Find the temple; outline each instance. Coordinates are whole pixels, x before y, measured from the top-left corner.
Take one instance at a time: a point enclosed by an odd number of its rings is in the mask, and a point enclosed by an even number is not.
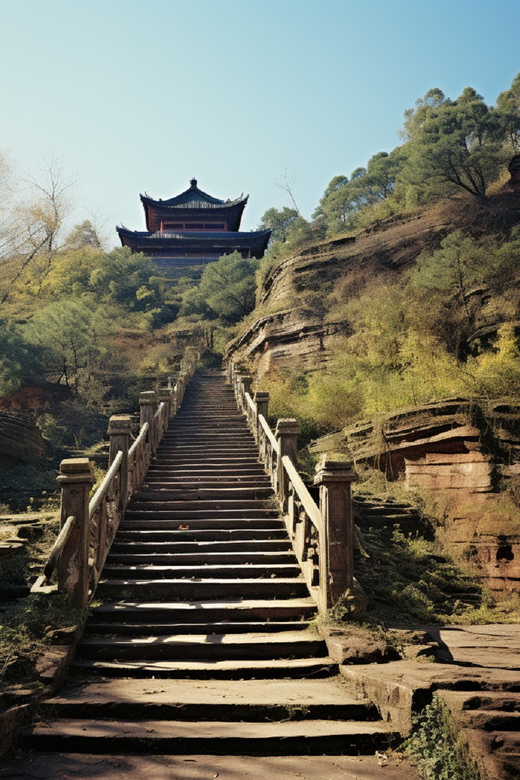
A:
[[[189,189],[168,200],[155,200],[145,195],[140,196],[144,208],[147,230],[142,232],[129,230],[122,226],[116,228],[123,246],[127,246],[134,252],[142,252],[151,257],[158,266],[166,270],[180,267],[201,265],[218,260],[219,256],[238,251],[245,257],[261,258],[266,250],[271,231],[267,230],[244,232],[240,230],[241,218],[249,196],[242,196],[232,201],[224,201],[211,196],[198,188],[196,179],[192,179]]]

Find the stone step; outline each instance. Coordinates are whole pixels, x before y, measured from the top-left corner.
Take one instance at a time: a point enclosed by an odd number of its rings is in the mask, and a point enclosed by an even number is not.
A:
[[[221,491],[244,489],[264,490],[269,489],[271,492],[271,484],[268,478],[252,477],[223,477],[219,476],[209,477],[189,475],[191,476],[163,475],[147,475],[147,481],[142,485],[143,489],[151,488],[152,490],[161,489],[184,491],[196,491],[200,490],[211,491]]]
[[[150,467],[146,478],[148,482],[162,481],[166,484],[170,481],[175,483],[184,481],[193,486],[195,482],[199,483],[218,484],[230,482],[240,484],[244,481],[250,481],[255,485],[264,485],[268,479],[263,469],[259,464],[251,467],[238,469],[223,467],[203,466],[199,464],[190,468],[161,467],[160,465]]]
[[[234,598],[215,601],[141,602],[122,601],[116,604],[106,603],[92,609],[90,618],[97,623],[105,621],[112,622],[120,620],[130,623],[151,622],[155,624],[174,622],[189,623],[193,624],[228,620],[232,622],[292,620],[311,619],[316,613],[316,604],[308,596],[307,598],[281,599],[238,600]]]
[[[226,578],[243,579],[257,579],[266,577],[275,578],[298,578],[301,574],[301,567],[297,564],[235,564],[231,565],[219,564],[205,564],[201,562],[199,566],[164,565],[152,563],[132,565],[107,563],[103,570],[103,574],[109,579],[152,579],[166,578],[171,580],[182,579],[222,579]]]
[[[172,503],[174,509],[178,502],[200,502],[203,509],[209,500],[215,508],[222,506],[222,502],[225,502],[224,506],[233,508],[236,504],[231,502],[239,502],[239,505],[246,507],[254,506],[265,507],[265,501],[273,496],[273,492],[271,486],[257,486],[246,488],[241,486],[233,487],[201,488],[193,487],[187,490],[173,489],[162,485],[161,487],[144,484],[132,500],[131,505],[145,501],[154,503],[167,501]]]
[[[193,660],[187,661],[108,661],[84,659],[76,659],[73,666],[73,672],[82,676],[98,674],[104,678],[111,677],[158,679],[223,680],[306,679],[320,679],[338,675],[338,665],[331,658],[293,658],[258,660],[214,660],[210,662]]]
[[[235,513],[239,516],[233,517],[231,510],[211,511],[162,511],[157,510],[149,513],[141,510],[129,513],[122,526],[123,530],[173,530],[177,529],[182,530],[239,529],[278,530],[283,528],[282,521],[277,518],[267,514],[263,517],[258,517],[258,510],[249,516],[245,513]]]
[[[279,512],[271,506],[269,502],[263,499],[206,499],[198,498],[195,492],[193,500],[169,498],[170,491],[165,491],[165,495],[157,499],[142,497],[132,498],[126,516],[134,517],[138,514],[144,512],[148,515],[158,512],[163,516],[166,510],[171,517],[184,516],[186,513],[195,517],[203,517],[209,514],[210,517],[216,513],[224,513],[223,517],[243,517],[252,511],[259,517],[279,517]]]
[[[224,431],[218,434],[210,435],[204,433],[200,434],[177,431],[170,437],[163,437],[159,446],[161,452],[180,447],[197,448],[235,445],[239,447],[250,448],[256,447],[256,443],[253,435],[247,430],[242,430],[242,432],[234,432]]]
[[[318,720],[265,723],[244,723],[220,721],[201,722],[144,720],[139,722],[106,720],[71,719],[36,725],[23,733],[23,745],[36,750],[80,752],[99,754],[123,751],[138,753],[238,755],[249,754],[286,755],[317,754],[349,754],[372,753],[379,748],[387,748],[398,739],[398,733],[386,724],[351,721],[328,721]]]
[[[124,681],[110,680],[102,683],[90,682],[80,688],[70,688],[47,700],[42,710],[43,717],[50,715],[53,719],[80,718],[131,720],[146,719],[178,721],[227,721],[235,720],[244,722],[322,720],[353,720],[376,721],[380,719],[376,707],[367,699],[354,698],[337,679],[322,679],[306,681],[296,680],[228,681],[222,680],[209,683],[202,681],[165,680],[160,686],[151,686],[146,681],[129,679]]]
[[[117,537],[118,541],[135,540],[149,542],[210,542],[217,541],[242,542],[251,541],[257,543],[275,541],[287,543],[287,533],[284,527],[274,528],[266,528],[259,522],[243,528],[222,528],[222,524],[215,528],[202,527],[198,528],[185,528],[172,530],[170,524],[166,523],[164,528],[152,529],[146,524],[136,524],[135,528],[123,528],[118,531]]]
[[[161,456],[159,467],[156,460],[154,463],[154,468],[160,468],[164,470],[176,471],[182,469],[187,470],[191,469],[198,470],[215,470],[220,471],[224,470],[233,471],[235,470],[239,472],[256,470],[265,474],[263,467],[259,462],[257,457],[246,456],[234,453],[227,455],[223,453],[218,454],[204,453],[198,457],[192,454],[184,454],[181,452],[176,455]]]
[[[87,625],[87,636],[101,635],[126,636],[151,636],[192,634],[195,630],[207,636],[229,634],[260,632],[273,633],[283,631],[299,631],[307,630],[310,626],[310,622],[301,620],[283,621],[234,622],[206,623],[171,623],[157,624],[118,622],[110,623],[96,623],[90,620]]]
[[[178,554],[180,561],[183,555],[195,553],[203,555],[222,554],[246,556],[261,553],[266,555],[279,553],[293,555],[292,547],[287,539],[275,539],[249,540],[246,546],[242,540],[208,541],[181,541],[177,542],[159,541],[139,541],[139,531],[127,533],[129,535],[133,534],[131,539],[121,537],[116,539],[112,545],[110,556],[115,555],[165,554],[174,553]]]
[[[133,553],[121,553],[111,551],[107,560],[107,565],[112,566],[128,565],[133,566],[141,565],[158,566],[179,566],[204,567],[208,565],[220,566],[233,564],[241,566],[248,565],[255,565],[266,566],[276,564],[295,565],[296,558],[294,552],[276,551],[270,552],[260,551],[255,553],[250,551],[234,552],[214,552],[214,553],[195,551],[191,553],[180,553],[162,554],[156,551],[149,550],[145,552]]]
[[[237,578],[204,580],[178,579],[163,579],[159,580],[151,579],[146,580],[130,579],[124,581],[117,579],[101,579],[96,591],[96,598],[146,600],[176,599],[180,601],[190,598],[196,601],[235,597],[241,599],[265,599],[300,598],[309,595],[304,579],[286,579],[278,578],[242,580]]]
[[[231,660],[236,659],[247,660],[293,658],[307,658],[327,655],[326,644],[318,635],[310,631],[287,631],[275,633],[266,632],[234,634],[192,634],[167,636],[163,635],[100,638],[87,635],[78,643],[77,652],[79,657],[92,659],[175,660]]]
[[[157,454],[162,460],[169,461],[178,457],[198,459],[209,457],[226,457],[229,453],[234,458],[240,457],[245,458],[249,458],[254,461],[258,461],[258,448],[253,444],[245,445],[233,442],[211,444],[211,443],[189,446],[191,445],[178,444],[163,448]]]

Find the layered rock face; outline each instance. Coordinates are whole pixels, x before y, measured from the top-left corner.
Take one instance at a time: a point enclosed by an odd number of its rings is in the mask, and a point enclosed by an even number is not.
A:
[[[29,422],[18,417],[0,412],[0,469],[9,468],[21,462],[27,463],[38,459],[44,456],[47,448],[47,444],[36,426]]]
[[[397,412],[377,422],[365,421],[320,438],[311,445],[311,450],[317,453],[340,452],[356,463],[369,465],[383,470],[389,480],[403,479],[407,489],[418,489],[434,495],[444,508],[445,522],[439,533],[458,556],[470,562],[493,591],[520,591],[520,510],[497,492],[499,484],[516,479],[520,471],[520,407],[498,402],[484,409],[462,399],[451,399]]]

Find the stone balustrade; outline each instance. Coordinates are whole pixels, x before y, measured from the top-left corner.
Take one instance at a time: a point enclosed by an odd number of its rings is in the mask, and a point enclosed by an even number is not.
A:
[[[61,462],[58,482],[61,487],[61,529],[43,573],[34,584],[31,592],[49,592],[56,589],[68,595],[75,606],[85,609],[95,589],[116,532],[131,496],[140,487],[170,420],[180,408],[186,388],[194,372],[200,353],[192,353],[183,359],[177,379],[170,377],[167,388],[142,392],[139,397],[140,415],[140,431],[134,442],[130,445],[132,421],[130,415],[115,415],[110,418],[108,432],[110,439],[109,468],[102,482],[90,500],[89,496],[94,480],[92,465],[87,458],[66,459]],[[55,570],[57,574],[57,583],[49,584]]]
[[[238,406],[247,419],[259,449],[259,455],[276,493],[289,535],[309,589],[322,615],[346,596],[346,609],[355,617],[362,615],[366,607],[365,597],[354,576],[353,553],[353,520],[351,496],[351,483],[357,478],[350,463],[323,458],[317,467],[314,484],[319,487],[319,507],[314,501],[297,470],[297,445],[300,428],[296,419],[279,419],[274,434],[268,423],[269,393],[263,392],[251,393],[252,377],[241,373],[233,363],[229,363],[227,370],[228,381],[233,385]]]

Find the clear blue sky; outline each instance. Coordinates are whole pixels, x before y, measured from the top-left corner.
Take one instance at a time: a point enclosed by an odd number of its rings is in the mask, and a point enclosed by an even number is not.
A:
[[[36,172],[42,156],[62,158],[68,173],[77,176],[75,223],[87,218],[87,210],[107,218],[110,232],[116,222],[133,229],[145,229],[138,193],[167,198],[185,189],[193,175],[201,188],[218,197],[234,198],[244,191],[252,194],[243,227],[255,228],[267,207],[289,205],[286,194],[275,184],[286,171],[303,215],[309,217],[332,176],[349,173],[373,154],[396,146],[404,110],[435,85],[454,98],[470,84],[492,104],[520,70],[520,0],[195,0],[0,0],[0,70],[1,96],[0,151],[8,152],[20,172]]]

